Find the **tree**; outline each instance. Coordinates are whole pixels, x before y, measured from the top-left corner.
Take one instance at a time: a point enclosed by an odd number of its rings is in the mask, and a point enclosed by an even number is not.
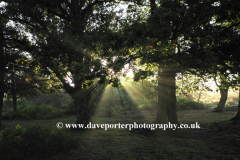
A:
[[[7,76],[9,64],[10,64],[20,57],[12,56],[12,57],[7,54],[6,51],[7,49],[12,48],[18,48],[24,44],[28,44],[27,43],[26,37],[25,37],[17,32],[14,28],[5,25],[9,22],[9,21],[7,13],[4,6],[1,6],[0,9],[1,18],[0,21],[0,59],[1,57],[0,64],[1,62],[0,71],[0,116],[0,124],[1,126],[2,112],[3,103],[4,93],[8,92],[7,91],[7,83],[5,77]]]
[[[239,14],[239,1],[229,0],[231,1],[224,0],[222,0],[217,4],[222,8],[218,10],[215,10],[216,14],[214,18],[215,23],[214,24],[215,30],[213,30],[213,34],[214,34],[216,38],[213,42],[211,50],[216,53],[219,54],[218,61],[219,66],[218,67],[217,71],[220,73],[221,81],[223,81],[223,85],[220,86],[220,91],[222,96],[218,105],[216,109],[216,111],[221,111],[224,106],[227,96],[227,89],[231,86],[237,86],[239,83],[239,63],[238,65],[239,57],[239,53],[238,55],[239,47],[239,39],[240,41],[239,30],[240,23]],[[233,78],[229,78],[228,76],[231,72]],[[230,79],[230,81],[228,80],[226,79]]]
[[[144,71],[140,70],[135,72],[140,74],[135,74],[135,80],[143,79],[152,74],[151,70],[152,66],[158,66],[159,106],[156,122],[159,123],[166,123],[168,122],[177,123],[175,87],[175,73],[182,71],[190,71],[202,75],[215,72],[214,70],[220,65],[229,68],[228,63],[233,58],[231,53],[221,51],[222,48],[227,39],[232,39],[231,36],[236,35],[236,32],[231,32],[232,27],[237,26],[239,22],[234,22],[238,19],[231,14],[231,23],[222,27],[218,26],[218,16],[223,21],[228,20],[225,16],[221,16],[229,12],[225,10],[223,14],[221,5],[228,5],[230,11],[237,14],[237,9],[231,10],[230,5],[233,5],[233,1],[222,1],[218,4],[211,0],[203,2],[186,0],[187,1],[173,1],[165,0],[158,4],[155,0],[151,0],[150,3],[151,13],[147,20],[140,20],[138,19],[126,25],[121,29],[111,34],[110,30],[104,32],[108,33],[103,42],[109,42],[111,36],[112,46],[103,46],[102,50],[107,52],[106,57],[110,54],[109,47],[113,50],[114,56],[119,55],[115,63],[125,64],[137,60],[141,65],[145,65],[146,70]],[[217,19],[215,24],[213,21]]]
[[[220,93],[221,97],[219,102],[216,108],[214,108],[214,111],[217,112],[222,112],[227,100],[228,92],[229,86],[230,88],[230,84],[231,83],[227,82],[227,73],[225,73],[225,75],[220,75],[220,85],[217,84],[216,77],[215,78],[215,82],[216,84],[219,88],[220,89]]]
[[[29,41],[22,28],[18,24],[10,25],[9,14],[8,10],[6,10],[6,6],[1,6],[1,36],[1,57],[2,55],[1,62],[2,67],[1,70],[1,77],[2,75],[1,82],[1,101],[3,102],[4,94],[6,94],[8,98],[12,98],[13,102],[13,109],[17,115],[17,100],[19,96],[33,96],[38,94],[41,92],[53,92],[60,87],[58,82],[59,80],[55,78],[51,77],[49,78],[41,74],[42,70],[39,68],[39,64],[34,61],[33,58],[29,59],[28,55],[23,51],[27,48],[29,48]],[[0,110],[2,116],[2,102],[1,103]]]
[[[17,52],[15,56],[11,53],[10,55],[5,49],[5,53],[10,59],[15,58],[13,59],[16,61],[8,61],[8,65],[6,66],[7,70],[6,71],[5,80],[6,92],[5,92],[7,99],[12,99],[14,112],[17,114],[17,99],[25,97],[33,97],[38,95],[42,93],[52,93],[57,92],[61,88],[61,84],[59,80],[53,75],[48,76],[41,74],[41,69],[33,63],[33,61]],[[16,55],[20,55],[20,56],[16,56]],[[15,59],[17,57],[19,58]]]
[[[200,14],[198,16],[202,18],[201,23],[195,24],[195,22],[201,21],[195,17],[190,19],[195,13],[196,6],[192,5],[188,10],[187,5],[182,5],[178,2],[166,1],[161,2],[160,6],[153,0],[150,1],[151,13],[146,22],[139,22],[138,20],[129,25],[126,25],[122,32],[123,34],[127,34],[128,36],[127,40],[123,38],[124,36],[119,35],[114,37],[120,38],[116,42],[117,46],[113,49],[120,49],[119,54],[124,56],[121,52],[124,45],[128,45],[131,51],[124,60],[127,63],[133,60],[138,60],[141,65],[145,64],[147,71],[139,71],[144,74],[136,74],[135,80],[143,79],[152,74],[151,70],[152,66],[158,66],[158,101],[159,105],[157,115],[156,123],[166,123],[170,122],[174,123],[178,123],[176,111],[175,79],[175,74],[180,71],[181,65],[184,69],[189,68],[198,68],[202,67],[202,62],[206,59],[201,54],[201,59],[199,54],[203,52],[201,49],[196,49],[198,45],[193,42],[195,46],[192,45],[187,37],[192,33],[193,41],[198,37],[197,33],[193,32],[194,29],[199,30],[201,24],[209,21],[210,15],[206,17]],[[200,8],[204,8],[204,6],[197,3],[194,3]],[[192,47],[192,50],[188,49],[188,46]],[[184,36],[183,40],[179,39]],[[122,47],[118,45],[122,43]],[[207,52],[204,53],[207,57]],[[196,62],[192,63],[194,59]],[[207,63],[209,59],[205,62]]]
[[[92,31],[99,27],[107,27],[112,19],[113,15],[105,8],[111,4],[104,1],[94,0],[96,1],[76,0],[69,1],[67,0],[62,0],[58,2],[53,0],[49,1],[39,0],[41,1],[29,1],[25,0],[20,3],[13,2],[9,2],[7,8],[11,14],[11,19],[14,21],[24,25],[26,31],[29,31],[32,35],[33,39],[33,43],[31,47],[26,49],[36,61],[40,63],[41,67],[45,74],[49,74],[54,73],[62,83],[65,91],[71,95],[74,101],[76,107],[77,123],[86,124],[91,120],[88,106],[91,96],[91,92],[97,87],[97,83],[94,84],[94,79],[99,78],[101,83],[106,82],[107,73],[108,71],[106,67],[102,66],[101,61],[90,47],[96,38],[92,36]],[[70,78],[74,86],[66,81],[65,77]],[[98,38],[102,34],[98,32]],[[30,8],[27,11],[26,8]]]
[[[4,53],[3,38],[3,33],[4,25],[5,23],[3,19],[1,17],[0,22],[0,124],[1,126],[2,112],[3,103],[4,93],[5,88],[4,83],[5,70],[4,61]],[[2,15],[2,8],[0,11]]]
[[[135,79],[144,79],[152,74],[151,67],[158,66],[159,101],[158,114],[156,121],[158,123],[168,123],[166,122],[178,123],[176,111],[175,79],[175,75],[180,69],[187,70],[193,69],[202,74],[209,72],[213,65],[222,65],[227,68],[227,61],[233,61],[229,53],[223,52],[219,55],[219,44],[231,36],[236,34],[228,31],[235,27],[240,23],[233,21],[237,19],[231,14],[232,23],[223,27],[220,27],[210,23],[215,17],[220,16],[220,21],[229,20],[223,15],[229,11],[234,13],[238,13],[235,7],[232,11],[229,5],[234,1],[227,2],[223,0],[219,3],[222,5],[227,4],[227,11],[221,12],[222,8],[215,4],[212,0],[202,3],[195,1],[188,0],[184,1],[173,1],[165,0],[158,3],[154,0],[150,0],[150,15],[147,19],[139,20],[139,17],[130,21],[127,20],[117,24],[123,25],[116,33],[115,27],[110,27],[111,21],[114,15],[109,13],[105,7],[111,4],[103,1],[93,1],[75,0],[71,1],[63,0],[59,2],[42,0],[37,2],[33,1],[24,1],[20,4],[11,2],[8,9],[11,13],[11,19],[25,25],[23,26],[33,34],[34,44],[31,48],[27,48],[35,59],[42,64],[41,66],[46,73],[54,72],[61,81],[66,91],[73,97],[77,110],[77,123],[87,123],[91,120],[87,108],[91,92],[98,85],[93,85],[93,78],[100,78],[100,82],[113,82],[115,85],[119,82],[115,76],[109,77],[109,81],[107,79],[108,72],[107,67],[114,69],[115,73],[119,72],[125,63],[134,63],[137,59],[141,65],[146,64],[146,71],[139,71]],[[102,66],[100,61],[97,56],[106,58],[109,62],[108,66]],[[70,76],[75,85],[73,88],[63,77]],[[233,53],[233,57],[236,58],[237,54]],[[138,4],[140,1],[132,1]],[[95,55],[95,60],[91,55]],[[30,8],[28,11],[24,8]],[[94,46],[95,50],[90,47]]]
[[[170,30],[170,34],[169,39],[178,43],[172,46],[176,45],[178,54],[175,54],[175,67],[173,69],[169,68],[165,68],[159,71],[163,72],[162,73],[159,80],[160,83],[159,84],[159,91],[163,93],[159,94],[162,98],[159,105],[163,105],[159,109],[160,113],[156,121],[159,122],[166,122],[167,113],[175,113],[174,108],[174,104],[170,104],[169,102],[175,103],[174,99],[174,94],[170,95],[171,91],[170,87],[167,90],[167,86],[174,86],[174,84],[169,84],[172,80],[165,80],[168,82],[164,82],[164,79],[171,77],[170,73],[176,71],[174,72],[179,72],[178,68],[185,68],[183,70],[196,69],[202,74],[211,72],[212,67],[208,63],[210,59],[212,64],[217,66],[221,64],[226,66],[227,58],[223,57],[229,55],[229,53],[223,53],[220,58],[211,48],[213,46],[208,44],[210,43],[216,35],[212,35],[209,31],[218,30],[218,27],[210,25],[210,21],[213,16],[219,12],[212,12],[216,10],[213,8],[214,4],[210,4],[213,2],[202,3],[202,4],[194,2],[186,1],[190,7],[184,11],[180,7],[178,2],[168,2],[166,1],[161,5],[166,7],[171,6],[171,8],[179,18],[180,20],[176,18],[171,19],[169,28],[173,26],[172,30]],[[194,43],[191,45],[187,45],[191,49],[186,49],[184,44],[190,36],[190,42]],[[219,37],[221,41],[236,33],[229,32],[223,37]],[[184,23],[188,22],[192,23],[187,27],[188,32],[181,27],[184,27]],[[206,16],[202,19],[194,18],[196,14],[200,17]],[[175,121],[170,119],[175,116],[168,115],[169,121]],[[166,112],[167,108],[173,108],[173,111]],[[169,63],[165,66],[167,66],[172,63],[169,59],[165,62]],[[202,9],[202,13],[199,14],[195,11]],[[173,50],[172,53],[168,54],[170,57],[177,50]],[[184,40],[182,41],[178,39],[183,35]],[[167,103],[167,97],[172,100]],[[185,15],[180,14],[185,11]],[[203,33],[207,36],[202,37]],[[187,20],[186,14],[190,20]],[[183,23],[179,22],[181,19]],[[172,13],[171,16],[175,16]],[[208,57],[208,60],[204,59]],[[166,86],[160,86],[164,84]],[[207,56],[204,58],[203,55]],[[153,5],[155,3],[152,1]],[[195,20],[195,24],[193,23]],[[175,80],[175,76],[173,76]],[[194,62],[195,64],[191,63]],[[195,59],[198,58],[198,60]]]
[[[236,122],[239,122],[240,118],[240,87],[239,90],[239,99],[238,106],[238,110],[234,117],[229,120]]]

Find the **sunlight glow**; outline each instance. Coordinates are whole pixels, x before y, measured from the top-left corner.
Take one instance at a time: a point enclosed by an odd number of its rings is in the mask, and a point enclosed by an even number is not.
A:
[[[100,101],[97,106],[96,111],[100,114],[110,114],[108,113],[106,112],[112,112],[111,114],[115,114],[113,113],[117,110],[114,108],[117,104],[117,106],[122,106],[121,97],[120,93],[121,94],[117,88],[114,88],[109,85],[107,86],[106,86],[103,93]]]
[[[121,81],[121,83],[124,88],[132,99],[137,106],[141,105],[139,102],[139,101],[136,95],[138,95],[139,98],[139,96],[143,98],[144,98],[144,96],[139,89],[131,84],[131,82],[127,81]]]

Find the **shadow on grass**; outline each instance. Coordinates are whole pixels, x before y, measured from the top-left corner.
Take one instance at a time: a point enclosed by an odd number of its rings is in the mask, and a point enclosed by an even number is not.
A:
[[[88,159],[94,160],[131,159],[135,160],[170,159],[240,159],[239,152],[238,152],[240,141],[240,125],[236,125],[229,123],[229,119],[234,116],[235,111],[227,111],[220,113],[215,113],[208,109],[203,109],[199,110],[192,110],[178,111],[179,122],[182,124],[190,124],[198,122],[202,129],[190,129],[164,130],[160,129],[146,133],[144,133],[149,131],[139,130],[133,130],[129,131],[127,128],[117,129],[110,129],[106,130],[102,129],[89,129],[80,131],[76,131],[68,129],[62,129],[61,132],[67,132],[75,141],[78,145],[77,149],[73,149],[65,153],[60,153],[48,159],[56,160],[71,159],[77,160],[79,159],[83,160]],[[93,116],[92,119],[94,124],[132,124],[136,121],[138,124],[145,123],[150,123],[156,119],[156,112],[152,111],[135,112],[131,111],[120,114],[114,117],[105,117]],[[68,116],[66,117],[40,121],[44,124],[57,130],[55,126],[57,122],[72,123],[75,121],[75,117]],[[35,123],[31,121],[23,122],[19,121],[23,126]],[[14,122],[12,122],[6,126],[14,125]]]

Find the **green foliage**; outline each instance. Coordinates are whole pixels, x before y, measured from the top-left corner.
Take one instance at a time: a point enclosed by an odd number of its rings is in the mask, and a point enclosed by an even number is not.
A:
[[[138,106],[138,110],[144,111],[142,110],[149,111],[156,110],[158,105],[158,101],[156,100],[153,99],[145,101],[144,100],[143,104],[142,104]]]
[[[53,106],[47,105],[34,105],[28,104],[28,105],[20,107],[18,111],[18,115],[22,118],[20,119],[47,119],[52,118],[59,117],[63,115],[62,111],[52,107]],[[10,119],[14,119],[15,116],[16,118],[16,114],[13,109],[10,109],[6,111],[2,114]]]
[[[25,107],[28,103],[28,101],[24,98],[22,98],[17,101],[17,105],[20,109],[21,108]]]
[[[63,112],[65,115],[75,115],[76,113],[76,109],[75,105],[73,101],[70,101],[66,104],[65,104],[62,106]]]
[[[3,103],[3,115],[8,115],[8,116],[11,120],[13,117],[11,116],[14,116],[16,114],[13,109],[13,101],[8,99],[6,100],[4,100]],[[24,98],[20,98],[22,99],[17,100],[17,105],[19,109],[25,107],[28,103],[28,101]]]
[[[13,101],[8,99],[4,101],[3,110],[3,116],[5,116],[9,120],[21,117],[21,119],[47,119],[52,118],[59,117],[63,115],[75,115],[76,113],[75,106],[72,99],[71,98],[68,94],[62,93],[58,93],[56,94],[42,94],[36,97],[32,98],[28,97],[29,98],[22,98],[17,101],[17,104],[18,108],[17,113],[15,113],[12,107],[12,102]]]
[[[69,136],[65,132],[53,130],[39,125],[35,126],[23,127],[18,125],[14,128],[8,128],[0,132],[0,153],[1,159],[13,159],[17,160],[24,159],[43,159],[48,158],[59,153],[66,152],[72,149],[77,148],[77,143]]]
[[[5,117],[8,117],[8,119],[13,119],[13,117],[15,113],[12,107],[11,109],[9,109],[5,111],[3,109],[3,113],[1,114]]]
[[[134,102],[133,98],[128,94],[127,94],[123,96],[123,102],[124,106],[134,106],[135,105]]]
[[[199,103],[195,101],[191,100],[187,98],[177,98],[177,109],[181,110],[182,109],[202,109],[204,108],[204,104],[203,103]]]
[[[180,95],[184,94],[185,96],[188,93],[193,93],[198,91],[202,92],[203,91],[212,91],[212,87],[209,83],[205,83],[211,78],[209,75],[201,76],[194,75],[188,72],[183,72],[185,73],[177,74],[177,81],[176,79],[177,88],[176,92]],[[197,72],[196,74],[198,74]]]
[[[129,110],[136,110],[136,106],[134,103],[133,99],[122,86],[118,88],[114,88],[109,85],[110,86],[103,86],[103,85],[98,88],[97,88],[95,92],[93,92],[91,97],[92,97],[89,103],[89,106],[91,114],[95,114],[103,116],[113,116],[122,111]]]
[[[126,108],[122,107],[123,106],[113,105],[108,104],[105,106],[100,108],[97,112],[97,114],[101,116],[112,117],[121,112],[127,110],[132,110],[132,107],[127,106]]]
[[[8,110],[6,109],[12,108],[12,101],[6,100],[4,100],[3,103],[3,110]]]
[[[116,112],[115,108],[112,106],[108,105],[101,110],[103,111],[100,111],[100,114],[102,114],[108,117],[114,116]]]
[[[46,119],[62,116],[63,114],[58,110],[49,105],[44,105],[40,106],[36,105],[37,106],[31,105],[27,105],[27,106],[19,110],[19,112],[22,116],[23,118],[28,119]]]
[[[71,99],[71,98],[68,94],[61,92],[53,94],[42,94],[38,96],[31,98],[27,98],[27,99],[30,104],[45,105],[51,105],[55,108],[61,108],[62,106],[62,104],[68,103]]]
[[[124,111],[130,111],[137,110],[137,106],[135,105],[125,105],[123,108]]]

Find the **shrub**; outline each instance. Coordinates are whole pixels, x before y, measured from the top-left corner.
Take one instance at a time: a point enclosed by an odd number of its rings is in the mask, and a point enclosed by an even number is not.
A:
[[[7,117],[9,120],[21,117],[23,119],[46,119],[58,117],[63,115],[62,111],[49,105],[34,105],[28,102],[26,99],[23,98],[19,100],[18,99],[17,104],[18,104],[17,113],[14,112],[13,108],[4,108],[3,111],[3,116]]]
[[[137,110],[137,106],[134,104],[132,105],[127,105],[123,106],[123,111],[130,110],[130,111]]]
[[[57,109],[52,107],[51,105],[40,105],[42,106],[36,105],[37,106],[32,105],[28,105],[26,106],[21,108],[20,107],[18,111],[22,118],[23,119],[47,119],[52,118],[59,117],[63,115],[60,110]]]
[[[177,109],[181,110],[182,109],[200,109],[204,108],[204,104],[203,103],[199,103],[195,101],[191,100],[187,98],[177,98]]]
[[[75,105],[73,101],[71,101],[68,103],[63,105],[62,107],[64,111],[63,111],[65,115],[75,115],[76,113],[76,109]]]
[[[72,149],[77,148],[77,143],[66,133],[62,131],[57,131],[38,125],[37,126],[23,127],[18,125],[14,128],[9,128],[5,129],[0,132],[0,153],[1,159],[12,159],[16,160],[23,159],[45,159],[45,158],[49,159],[49,157],[53,156],[58,153],[66,152]]]
[[[7,110],[5,110],[2,114],[3,118],[6,118],[8,120],[14,119],[13,118],[15,114],[14,110],[11,108]]]
[[[138,110],[145,111],[150,111],[155,110],[155,107],[154,107],[150,105],[147,105],[143,104],[138,106]]]
[[[148,111],[156,110],[156,109],[158,105],[158,101],[153,99],[150,100],[142,102],[144,103],[138,106],[138,110],[142,110],[143,112],[143,110]]]
[[[3,101],[3,109],[6,109],[13,108],[12,104],[14,103],[10,100],[8,99],[7,99]]]
[[[52,98],[51,103],[52,107],[57,108],[58,109],[62,107],[62,101],[60,97],[56,96]]]
[[[28,102],[25,98],[21,98],[21,99],[17,101],[17,105],[18,109],[23,108],[26,106],[27,106]]]

